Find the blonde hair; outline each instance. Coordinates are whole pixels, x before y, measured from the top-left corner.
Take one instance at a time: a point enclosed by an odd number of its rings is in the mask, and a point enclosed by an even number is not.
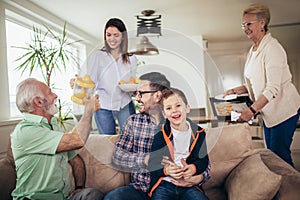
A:
[[[268,7],[268,6],[262,4],[254,3],[245,8],[243,12],[243,17],[246,14],[256,14],[258,20],[264,19],[266,23],[264,27],[264,29],[267,33],[268,29],[268,25],[270,21],[271,16],[270,15],[270,11]]]

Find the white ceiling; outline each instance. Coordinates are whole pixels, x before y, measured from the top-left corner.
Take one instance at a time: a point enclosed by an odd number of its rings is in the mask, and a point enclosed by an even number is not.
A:
[[[164,29],[168,29],[174,31],[190,36],[202,35],[202,37],[210,42],[220,42],[242,40],[247,40],[240,27],[242,11],[249,4],[255,2],[259,2],[267,4],[270,8],[271,12],[271,25],[295,23],[300,23],[300,0],[232,0],[116,0],[112,1],[104,0],[29,0],[39,6],[87,33],[97,39],[102,40],[104,26],[107,20],[112,17],[117,17],[122,19],[126,24],[128,31],[136,30],[136,15],[140,14],[142,10],[151,9],[155,10],[157,14],[162,14],[162,34]]]

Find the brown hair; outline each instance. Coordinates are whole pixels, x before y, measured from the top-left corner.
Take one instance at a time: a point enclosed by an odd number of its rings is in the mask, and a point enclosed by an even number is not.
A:
[[[104,50],[108,52],[111,52],[111,49],[106,40],[106,32],[107,28],[112,27],[116,27],[122,34],[122,41],[120,45],[121,52],[122,56],[122,59],[123,63],[128,63],[130,62],[129,58],[128,49],[128,36],[126,27],[122,20],[121,20],[117,18],[113,18],[109,19],[105,26],[104,34],[105,48]]]
[[[162,100],[161,102],[163,106],[163,101],[172,95],[176,95],[175,94],[179,96],[183,101],[186,104],[184,105],[188,105],[188,102],[186,97],[184,93],[180,90],[176,88],[166,88],[168,89],[164,89],[162,92]]]
[[[270,12],[268,6],[262,4],[254,3],[245,8],[243,12],[243,17],[246,14],[256,14],[258,20],[264,19],[266,23],[265,24],[264,29],[267,33],[268,29],[268,25],[270,21],[271,15],[270,17]]]
[[[170,88],[170,83],[166,76],[158,72],[151,72],[144,74],[140,76],[141,81],[142,80],[146,80],[150,82],[150,85],[151,89],[156,90],[162,91],[167,88]]]

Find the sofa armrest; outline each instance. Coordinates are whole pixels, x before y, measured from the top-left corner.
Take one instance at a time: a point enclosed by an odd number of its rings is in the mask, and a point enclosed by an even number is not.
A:
[[[282,176],[282,182],[280,186],[279,190],[275,198],[273,199],[278,200],[298,200],[300,196],[300,173],[292,167],[271,151],[267,149],[259,149],[255,152],[259,153],[265,165],[272,171]]]
[[[14,166],[10,161],[8,158],[4,158],[0,160],[0,196],[2,200],[12,200],[11,193],[15,187],[16,183],[16,174]]]
[[[240,163],[236,168],[232,170],[232,171],[226,179],[225,186],[226,190],[228,194],[228,199],[233,200],[237,200],[241,199],[245,200],[266,199],[272,199],[276,194],[280,186],[282,177],[279,175],[269,170],[267,166],[265,165],[261,159],[260,154],[253,154]]]

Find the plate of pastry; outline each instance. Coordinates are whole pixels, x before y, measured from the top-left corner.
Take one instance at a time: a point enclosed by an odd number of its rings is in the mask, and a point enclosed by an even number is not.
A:
[[[138,84],[119,84],[120,89],[125,92],[133,92],[137,90]]]

